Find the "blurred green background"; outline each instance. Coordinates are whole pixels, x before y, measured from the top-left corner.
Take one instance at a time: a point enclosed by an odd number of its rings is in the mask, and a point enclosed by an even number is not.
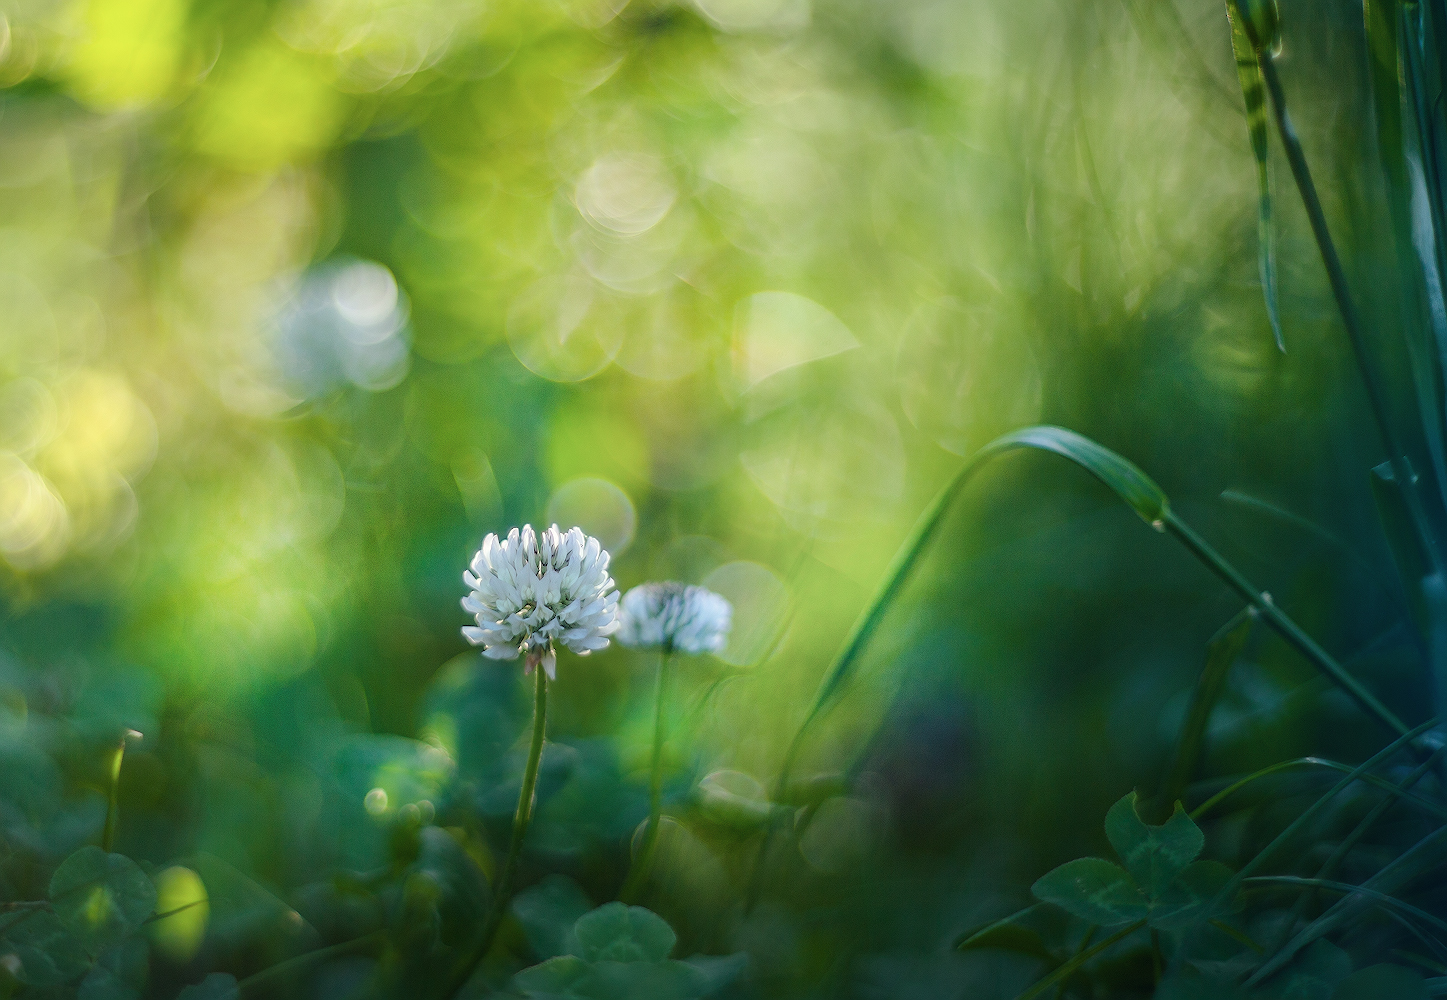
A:
[[[211,970],[251,973],[350,926],[318,898],[332,873],[385,864],[390,821],[411,804],[492,872],[517,793],[528,694],[518,664],[486,662],[461,639],[461,571],[484,534],[522,523],[580,525],[609,546],[620,587],[665,577],[709,585],[736,603],[736,633],[721,657],[684,661],[671,718],[669,801],[681,810],[698,778],[724,768],[769,785],[825,669],[918,513],[969,453],[1012,427],[1054,422],[1094,436],[1146,468],[1197,526],[1413,723],[1425,702],[1363,470],[1378,460],[1314,246],[1282,163],[1277,220],[1287,355],[1275,351],[1256,273],[1256,182],[1221,3],[784,0],[0,0],[0,896],[33,899],[59,858],[96,837],[104,812],[104,754],[121,726],[141,732],[125,756],[116,849],[160,870],[183,861],[207,879],[211,919],[169,950],[155,937],[147,990],[164,997]],[[688,821],[671,824],[647,903],[674,924],[684,953],[749,953],[749,990],[771,996],[1012,996],[1029,978],[1018,961],[947,953],[952,936],[1017,904],[1041,870],[1099,846],[1104,808],[1163,769],[1208,637],[1239,608],[1232,595],[1077,470],[1029,456],[1000,462],[971,487],[846,693],[805,746],[799,773],[849,772],[855,783],[819,831],[774,860],[761,906],[742,912],[756,841]],[[595,903],[614,898],[646,800],[652,659],[616,647],[586,660],[563,654],[524,886],[557,872]],[[1395,315],[1378,170],[1366,147],[1360,7],[1283,1],[1291,41],[1281,66],[1350,268],[1374,323]],[[1224,775],[1306,752],[1375,750],[1380,736],[1276,639],[1256,639],[1213,725],[1207,770]],[[296,920],[222,901],[226,878],[255,888]],[[350,966],[296,986],[299,995],[351,996]]]

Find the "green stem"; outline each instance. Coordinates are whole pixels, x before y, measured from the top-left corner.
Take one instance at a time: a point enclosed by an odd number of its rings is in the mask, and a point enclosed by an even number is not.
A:
[[[1140,920],[1125,927],[1101,941],[1087,950],[1081,951],[1049,975],[1039,981],[1016,998],[1016,1000],[1031,1000],[1056,983],[1064,980],[1091,958],[1123,940],[1146,926],[1146,920]]]
[[[113,754],[108,777],[108,791],[107,810],[103,829],[101,846],[103,851],[111,853],[118,820],[118,786],[126,744],[126,736],[123,734]]]
[[[500,926],[508,904],[524,837],[531,822],[535,805],[536,783],[544,741],[547,701],[547,680],[542,664],[535,665],[535,697],[532,736],[513,824],[509,848],[503,868],[495,885],[492,905],[481,935],[475,947],[457,967],[441,994],[442,998],[451,998],[463,988],[487,953]]]
[[[1443,572],[1443,563],[1413,476],[1406,463],[1406,452],[1392,429],[1381,378],[1367,349],[1363,325],[1355,304],[1300,142],[1287,110],[1284,92],[1271,49],[1253,37],[1263,78],[1272,101],[1278,132],[1311,226],[1359,370],[1366,388],[1370,408],[1396,479],[1400,483],[1418,541],[1433,572]]]
[[[654,732],[650,780],[650,811],[640,848],[619,897],[622,902],[632,902],[640,890],[648,875],[657,841],[661,819],[663,756],[666,734],[665,708],[672,648],[665,646],[660,655],[656,684]]]
[[[1175,515],[1174,511],[1167,510],[1163,519],[1164,527],[1201,561],[1258,611],[1267,624],[1346,692],[1366,712],[1400,735],[1409,731],[1406,725],[1339,664],[1290,618],[1276,606],[1270,596],[1256,588],[1197,533]]]
[[[1090,925],[1075,948],[1072,958],[1078,956],[1087,950],[1099,929],[1098,925]],[[1069,982],[1068,977],[1058,982],[1055,993],[1055,1000],[1064,1000],[1066,988]]]

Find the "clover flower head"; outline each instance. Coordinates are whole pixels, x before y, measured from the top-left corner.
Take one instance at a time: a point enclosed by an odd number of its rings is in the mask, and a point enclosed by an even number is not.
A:
[[[540,664],[550,679],[556,676],[555,644],[559,642],[581,656],[608,647],[610,635],[619,628],[618,590],[608,572],[609,556],[597,540],[575,527],[564,533],[555,525],[538,534],[527,524],[520,530],[514,527],[504,539],[489,533],[462,578],[471,591],[461,602],[464,609],[475,616],[476,625],[461,629],[470,644],[482,646],[485,657],[510,660],[525,654],[525,673]]]
[[[618,641],[629,647],[675,649],[689,653],[718,652],[726,644],[732,616],[732,606],[725,598],[705,588],[668,581],[644,584],[630,589],[623,598],[621,624]]]

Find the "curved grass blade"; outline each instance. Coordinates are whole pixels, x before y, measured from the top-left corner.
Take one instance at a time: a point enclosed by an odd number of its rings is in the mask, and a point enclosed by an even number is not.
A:
[[[1258,262],[1266,309],[1276,345],[1283,354],[1286,350],[1278,306],[1274,239],[1272,186],[1269,162],[1269,120],[1266,104],[1266,95],[1256,51],[1246,31],[1243,15],[1236,0],[1227,0],[1226,4],[1233,52],[1244,101],[1251,145],[1256,164],[1259,194],[1258,201]]]
[[[1288,962],[1303,948],[1328,933],[1351,916],[1354,897],[1362,894],[1361,890],[1390,893],[1423,872],[1440,866],[1444,862],[1440,842],[1447,833],[1447,826],[1443,826],[1429,834],[1359,887],[1354,887],[1354,894],[1336,903],[1320,917],[1301,931],[1254,974],[1248,982],[1249,987],[1269,976]]]
[[[853,673],[859,657],[884,618],[955,497],[986,462],[1008,452],[1029,448],[1049,452],[1070,460],[1107,486],[1142,519],[1160,531],[1169,531],[1261,614],[1262,618],[1379,722],[1401,735],[1408,728],[1263,594],[1173,512],[1166,494],[1149,476],[1128,460],[1099,443],[1067,429],[1047,425],[1027,428],[1002,436],[980,449],[941,491],[924,512],[887,570],[884,582],[866,610],[856,622],[830,667],[786,754],[783,767],[785,780],[804,734]]]
[[[1172,511],[1166,494],[1149,476],[1128,460],[1095,441],[1062,427],[1041,425],[1006,434],[981,448],[947,483],[923,513],[890,564],[880,588],[852,629],[826,673],[815,697],[784,754],[774,799],[788,784],[796,757],[811,726],[855,671],[858,658],[881,623],[956,496],[985,463],[1005,453],[1022,449],[1042,450],[1069,459],[1103,483],[1153,528],[1169,532],[1261,614],[1267,623],[1352,698],[1368,714],[1396,733],[1406,734],[1406,725],[1330,656],[1292,620]],[[770,825],[761,842],[745,902],[745,913],[750,912],[762,888],[763,874],[775,827]]]
[[[1447,935],[1447,922],[1415,906],[1389,894],[1367,887],[1321,878],[1308,878],[1293,876],[1257,876],[1245,880],[1251,884],[1271,884],[1288,885],[1311,889],[1323,889],[1340,893],[1347,896],[1360,896],[1388,908],[1393,908]]]
[[[1439,721],[1434,717],[1402,735],[1355,768],[1303,812],[1245,865],[1216,896],[1209,905],[1208,911],[1218,911],[1222,904],[1231,899],[1244,880],[1252,875],[1277,850],[1334,801],[1337,796],[1354,782],[1399,751],[1409,747],[1415,738],[1435,727]]]
[[[1317,757],[1302,757],[1274,764],[1253,773],[1233,783],[1190,812],[1192,820],[1198,820],[1235,793],[1257,781],[1294,768],[1307,767],[1316,767],[1354,776],[1390,794],[1397,799],[1413,803],[1428,813],[1447,821],[1447,808],[1398,784],[1369,773],[1357,774],[1358,769],[1339,762]]]

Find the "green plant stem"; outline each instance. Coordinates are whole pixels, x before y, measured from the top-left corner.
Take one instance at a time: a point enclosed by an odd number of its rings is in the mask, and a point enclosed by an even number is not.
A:
[[[493,900],[481,934],[474,948],[456,968],[441,994],[442,998],[451,998],[461,990],[486,955],[500,926],[508,904],[524,837],[531,822],[535,805],[535,789],[545,734],[547,701],[547,677],[539,663],[535,668],[535,694],[532,736],[513,824],[509,848],[503,868],[494,886]]]
[[[654,732],[650,778],[650,810],[641,845],[619,897],[622,902],[632,902],[647,879],[657,841],[661,819],[663,754],[666,737],[666,704],[672,648],[665,645],[660,655],[656,682]]]
[[[1362,709],[1399,735],[1409,732],[1406,725],[1339,664],[1290,618],[1277,607],[1269,595],[1259,590],[1173,512],[1168,510],[1163,519],[1164,527],[1201,561],[1258,611],[1267,624],[1346,692]]]
[[[113,754],[108,775],[108,787],[107,810],[103,829],[101,845],[102,850],[108,853],[112,851],[118,818],[118,786],[126,744],[126,736],[123,734]]]
[[[276,964],[239,981],[237,985],[238,992],[242,993],[262,987],[298,971],[325,961],[364,950],[384,940],[386,932],[376,931],[360,938],[304,953]]]
[[[1272,102],[1278,132],[1311,226],[1357,365],[1365,386],[1371,411],[1396,479],[1400,483],[1418,541],[1433,573],[1443,573],[1443,563],[1413,476],[1406,462],[1406,453],[1392,428],[1381,379],[1367,349],[1363,325],[1353,299],[1300,141],[1287,110],[1285,95],[1270,46],[1264,46],[1254,37],[1263,78]]]
[[[1091,958],[1123,940],[1146,926],[1147,921],[1140,920],[1125,927],[1096,944],[1087,950],[1081,951],[1049,975],[1038,981],[1034,985],[1018,996],[1015,1000],[1032,1000],[1054,984],[1065,979]]]
[[[1089,947],[1099,929],[1098,925],[1091,925],[1086,930],[1076,947],[1072,957],[1080,956]],[[1068,977],[1060,980],[1056,987],[1055,1000],[1064,1000],[1066,988],[1069,982]]]

